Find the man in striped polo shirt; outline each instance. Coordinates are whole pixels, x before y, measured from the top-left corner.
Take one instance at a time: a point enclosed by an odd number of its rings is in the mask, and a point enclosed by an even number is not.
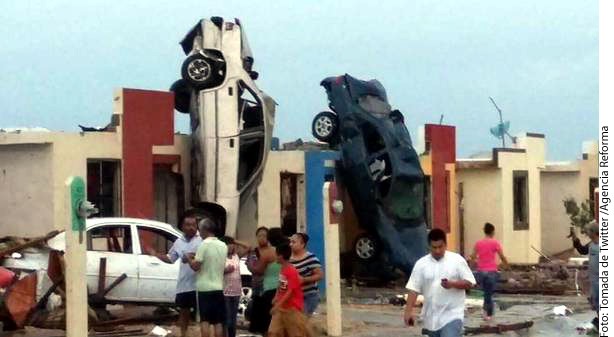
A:
[[[289,262],[297,269],[301,278],[302,289],[304,296],[304,311],[306,315],[310,316],[314,314],[320,301],[319,291],[317,283],[323,278],[323,273],[319,259],[312,253],[307,251],[306,248],[309,238],[308,234],[302,233],[295,233],[290,239],[290,244],[292,251],[292,255]]]

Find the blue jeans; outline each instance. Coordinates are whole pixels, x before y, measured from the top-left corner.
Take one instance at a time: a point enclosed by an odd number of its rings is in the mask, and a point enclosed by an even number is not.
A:
[[[463,328],[463,320],[457,319],[448,323],[440,329],[436,331],[432,331],[424,329],[422,330],[422,334],[431,337],[461,337]]]
[[[308,293],[304,295],[304,312],[307,316],[311,316],[316,310],[319,304],[320,300],[319,292],[311,292],[313,293]]]
[[[226,321],[225,323],[227,331],[227,337],[236,337],[236,325],[240,296],[225,296],[224,299],[225,299]]]
[[[478,283],[482,289],[484,294],[484,301],[483,308],[486,313],[486,315],[491,316],[494,314],[494,302],[493,298],[496,287],[499,277],[499,273],[495,271],[491,272],[482,271],[478,271],[475,275]]]

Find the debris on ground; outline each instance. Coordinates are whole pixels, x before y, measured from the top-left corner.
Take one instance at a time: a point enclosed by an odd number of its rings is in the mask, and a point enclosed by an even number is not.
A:
[[[149,333],[149,335],[154,336],[164,337],[168,336],[172,334],[172,331],[161,327],[156,325]]]
[[[565,316],[569,314],[573,314],[573,311],[565,306],[566,305],[560,305],[562,306],[557,306],[553,308],[553,314],[559,316]]]
[[[525,329],[528,329],[533,326],[534,322],[532,321],[524,321],[526,322],[508,324],[488,325],[477,327],[465,327],[464,329],[466,335],[473,335],[489,333],[495,333],[500,334],[507,331],[513,331]]]
[[[569,263],[559,260],[552,260],[551,262],[529,265],[513,265],[511,270],[501,272],[501,276],[497,288],[497,292],[505,294],[532,294],[555,295],[562,295],[569,291],[581,291],[586,292],[588,285],[588,276],[587,267]]]

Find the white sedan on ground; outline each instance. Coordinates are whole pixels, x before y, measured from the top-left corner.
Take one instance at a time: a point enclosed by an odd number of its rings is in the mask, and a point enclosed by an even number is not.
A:
[[[128,218],[93,218],[87,220],[86,226],[87,262],[86,272],[88,292],[90,294],[97,292],[99,279],[100,258],[106,258],[106,274],[105,283],[107,287],[124,273],[128,276],[104,297],[110,303],[129,303],[170,305],[174,303],[180,259],[173,264],[165,263],[153,256],[144,253],[152,248],[159,252],[168,252],[175,240],[183,234],[171,225],[151,220]],[[18,256],[4,260],[3,266],[13,270],[36,271],[46,271],[48,262],[48,249],[32,248],[24,251]],[[65,251],[65,233],[63,232],[48,241],[49,248],[61,251]],[[39,278],[38,296],[51,284],[49,280]],[[249,272],[242,262],[241,269],[242,276],[248,276]]]

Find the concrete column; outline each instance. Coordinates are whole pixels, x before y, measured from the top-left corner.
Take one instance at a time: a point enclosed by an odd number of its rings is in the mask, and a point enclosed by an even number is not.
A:
[[[69,177],[65,183],[66,186],[65,211],[62,217],[66,232],[65,271],[66,295],[66,329],[67,337],[82,337],[88,335],[88,312],[87,295],[86,272],[86,248],[85,231],[83,231],[82,243],[80,240],[80,231],[74,227],[78,216],[77,213],[78,204],[76,202],[75,194],[81,194],[84,201],[85,195],[83,180],[79,177]]]
[[[336,197],[336,190],[335,183],[325,182],[323,188],[323,204],[325,255],[326,293],[327,317],[327,334],[334,337],[342,335],[342,318],[341,301],[339,235],[339,217],[332,208],[332,204]]]

